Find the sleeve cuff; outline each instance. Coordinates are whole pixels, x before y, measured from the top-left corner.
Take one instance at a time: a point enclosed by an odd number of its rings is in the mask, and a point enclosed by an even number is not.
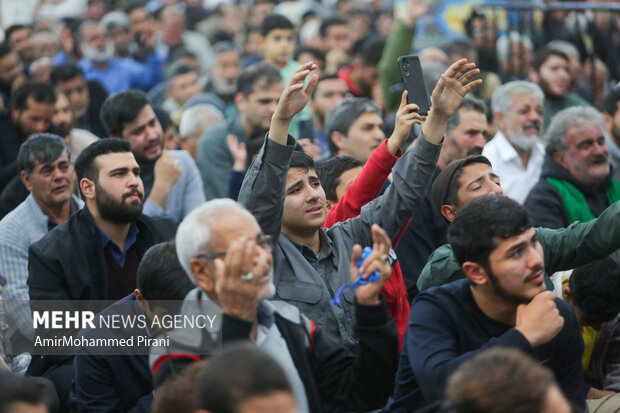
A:
[[[379,326],[385,324],[389,316],[387,312],[384,295],[380,294],[380,303],[377,305],[362,305],[356,302],[355,307],[355,315],[357,326]]]
[[[289,134],[287,140],[287,145],[282,145],[272,140],[266,135],[264,147],[264,151],[263,158],[265,161],[274,162],[280,164],[283,162],[289,162],[291,154],[295,148],[296,144],[296,140]]]
[[[222,323],[222,338],[224,343],[228,341],[239,340],[245,340],[249,339],[250,334],[252,327],[252,323],[248,321],[240,319],[236,317],[225,314],[223,314]]]

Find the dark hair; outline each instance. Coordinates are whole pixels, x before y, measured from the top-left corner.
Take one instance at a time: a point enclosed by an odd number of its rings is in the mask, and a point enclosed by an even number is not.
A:
[[[362,162],[355,158],[350,156],[340,155],[327,160],[318,166],[316,170],[322,186],[324,188],[327,200],[338,203],[339,201],[336,191],[337,186],[340,184],[340,178],[343,173],[351,169],[362,166]]]
[[[363,41],[360,47],[359,55],[363,62],[365,66],[377,66],[381,58],[386,43],[385,39],[378,37],[370,37]]]
[[[374,113],[382,117],[381,108],[368,98],[352,97],[346,98],[336,104],[332,108],[327,114],[324,127],[327,138],[330,151],[334,154],[338,153],[338,148],[332,140],[332,133],[339,132],[345,136],[348,136],[348,132],[352,125],[365,113]]]
[[[237,91],[247,97],[254,92],[257,85],[261,82],[266,88],[283,81],[278,69],[272,65],[264,62],[257,63],[250,66],[241,73],[237,81]]]
[[[459,113],[461,109],[469,110],[477,112],[482,114],[486,117],[487,113],[486,110],[486,106],[483,100],[477,98],[472,96],[466,96],[452,116],[448,120],[446,127],[446,135],[451,135],[453,131],[457,128],[460,123],[460,115]]]
[[[124,13],[130,14],[133,10],[143,8],[147,7],[146,6],[146,1],[140,0],[132,0],[125,4]]]
[[[4,413],[12,411],[13,405],[17,403],[25,403],[31,405],[36,405],[44,403],[49,405],[46,399],[44,388],[41,383],[30,377],[23,377],[8,371],[2,371],[0,374],[0,412]]]
[[[131,147],[129,142],[125,140],[116,138],[106,138],[94,142],[84,149],[77,158],[75,162],[75,169],[77,176],[78,184],[84,177],[94,182],[98,182],[98,169],[95,165],[96,158],[102,155],[113,153],[118,153],[131,152]]]
[[[37,163],[46,165],[54,162],[61,156],[63,152],[67,154],[69,162],[71,158],[71,152],[69,146],[61,136],[48,133],[40,133],[32,137],[23,143],[20,147],[17,158],[20,170],[31,176]]]
[[[292,393],[292,389],[284,371],[278,362],[253,345],[244,343],[235,345],[218,357],[211,359],[206,366],[204,374],[200,382],[198,394],[198,409],[204,409],[219,413],[237,413],[239,405],[250,397],[259,396],[265,396],[280,392]]]
[[[617,87],[612,88],[606,98],[603,107],[604,112],[608,114],[613,117],[618,109],[618,102],[620,102],[620,86],[615,86]]]
[[[153,401],[151,408],[151,413],[194,413],[197,408],[196,404],[198,393],[200,380],[204,373],[208,361],[194,361],[178,373],[167,377],[163,384],[157,388],[157,396]]]
[[[537,50],[533,58],[532,63],[532,67],[535,71],[539,71],[541,66],[548,60],[550,56],[557,56],[563,59],[568,62],[569,58],[565,53],[557,49],[545,46]]]
[[[312,169],[316,171],[316,166],[313,159],[308,155],[304,152],[300,150],[296,150],[292,153],[289,164],[289,168],[298,168],[303,169],[307,171]]]
[[[31,27],[27,25],[21,24],[14,24],[7,28],[4,33],[5,35],[5,39],[10,42],[11,37],[15,31],[26,29],[31,30]]]
[[[168,112],[163,109],[159,107],[155,107],[157,108],[153,108],[153,110],[157,118],[161,125],[163,131],[165,132],[169,127],[174,126],[174,125]]]
[[[17,89],[13,93],[11,97],[11,107],[18,110],[23,110],[27,109],[27,100],[30,98],[39,103],[45,103],[53,105],[56,103],[56,95],[53,86],[45,83],[28,81],[23,84]]]
[[[488,257],[497,246],[494,240],[499,239],[504,240],[521,234],[533,226],[528,212],[517,202],[503,195],[485,195],[476,198],[467,203],[458,213],[448,229],[448,240],[453,250],[455,256],[460,265],[467,261],[474,262],[484,266],[488,265]]]
[[[9,54],[13,50],[8,42],[4,41],[6,42],[0,43],[0,58],[2,58]]]
[[[172,78],[189,73],[194,73],[198,75],[197,69],[191,66],[181,62],[176,62],[171,64],[166,71],[166,80],[171,83]]]
[[[586,324],[590,324],[606,322],[615,318],[620,311],[620,269],[617,263],[611,258],[607,257],[576,268],[572,272],[569,283],[572,303],[583,311]]]
[[[56,85],[60,82],[65,82],[75,78],[79,76],[84,78],[84,74],[82,70],[78,66],[74,64],[63,64],[65,65],[54,66],[50,74],[50,79],[53,84]]]
[[[311,99],[314,99],[315,94],[319,84],[323,81],[326,80],[340,79],[338,75],[334,73],[330,74],[322,74],[319,78],[317,82],[317,84],[312,93]]]
[[[454,413],[541,413],[544,409],[549,389],[553,386],[557,386],[551,370],[539,365],[531,358],[517,349],[497,347],[493,347],[462,363],[459,367],[448,379],[446,390],[446,398],[452,403]]]
[[[274,13],[266,16],[263,20],[260,26],[260,32],[263,37],[267,36],[271,31],[278,29],[287,29],[293,31],[294,27],[293,23],[287,18],[283,15]]]
[[[477,50],[475,46],[470,39],[456,39],[446,44],[443,48],[444,52],[451,58],[456,54],[464,55],[469,52],[473,52],[473,53],[477,54]]]
[[[142,91],[134,90],[130,90],[110,96],[106,99],[101,108],[101,120],[109,136],[122,137],[122,130],[125,124],[134,121],[145,106],[150,105],[148,98]]]
[[[171,241],[163,243],[157,244],[149,248],[142,258],[137,271],[137,287],[147,301],[158,300],[183,300],[189,291],[194,288],[193,284],[179,262],[174,241]]]
[[[486,157],[473,155],[464,159],[459,166],[454,172],[449,182],[445,197],[445,202],[441,205],[436,205],[440,212],[442,205],[447,205],[460,206],[458,195],[461,185],[460,178],[465,167],[474,164],[480,163],[485,164],[491,167],[490,161]]]
[[[338,16],[334,16],[325,19],[322,21],[319,29],[319,33],[322,38],[324,38],[327,36],[327,32],[328,30],[331,26],[348,25],[348,21],[342,17]]]
[[[307,46],[300,46],[294,51],[293,56],[293,60],[298,60],[299,56],[303,53],[307,53],[311,54],[316,57],[320,60],[324,62],[325,62],[326,54],[321,50],[313,47]],[[299,62],[302,63],[304,62]]]

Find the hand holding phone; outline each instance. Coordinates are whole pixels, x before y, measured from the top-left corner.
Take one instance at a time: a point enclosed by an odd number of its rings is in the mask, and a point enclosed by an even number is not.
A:
[[[397,59],[402,79],[408,92],[407,101],[408,104],[414,103],[417,104],[419,108],[416,112],[420,114],[427,114],[431,106],[431,101],[424,80],[419,57],[415,55],[411,55],[407,56],[402,56]]]

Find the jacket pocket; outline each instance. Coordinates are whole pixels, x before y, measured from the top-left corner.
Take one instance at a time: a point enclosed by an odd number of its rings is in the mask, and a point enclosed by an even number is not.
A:
[[[314,284],[301,281],[281,280],[277,286],[277,294],[281,299],[286,300],[298,301],[310,304],[315,304],[320,301],[323,293],[322,287]]]

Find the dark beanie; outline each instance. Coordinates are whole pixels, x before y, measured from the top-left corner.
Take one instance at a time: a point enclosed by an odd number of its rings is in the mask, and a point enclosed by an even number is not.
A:
[[[431,196],[433,207],[437,213],[441,216],[441,207],[446,204],[446,200],[450,186],[451,186],[455,173],[466,166],[475,163],[481,163],[489,165],[491,168],[491,163],[485,156],[479,155],[475,155],[473,156],[469,156],[465,158],[453,161],[444,168],[437,177],[432,185]]]

